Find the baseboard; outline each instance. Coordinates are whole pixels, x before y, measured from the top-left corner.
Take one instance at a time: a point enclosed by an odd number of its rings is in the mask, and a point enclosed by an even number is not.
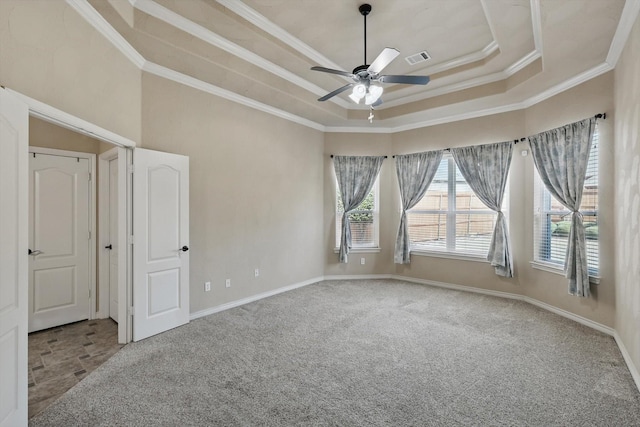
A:
[[[324,276],[323,280],[327,281],[332,280],[370,280],[389,279],[393,277],[392,275],[388,274],[369,274],[367,275],[330,275]]]
[[[611,336],[614,336],[615,330],[612,328],[602,324],[559,308],[529,297],[524,297],[524,301],[543,309],[575,321],[586,326]]]
[[[640,392],[640,374],[625,346],[622,340],[617,331],[614,331],[614,338],[620,350],[634,381],[637,388]]]
[[[468,286],[435,281],[410,277],[395,275],[391,275],[393,279],[420,284],[455,290],[475,293],[510,299],[521,300],[525,300],[523,295],[505,292],[473,287]]]
[[[190,320],[194,320],[198,318],[223,311],[256,301],[288,291],[323,281],[324,277],[321,276],[316,278],[310,279],[305,281],[282,287],[269,291],[261,293],[245,298],[220,305],[199,311],[190,314]]]
[[[479,288],[442,282],[428,280],[394,275],[394,279],[433,286],[487,295],[523,301],[536,306],[545,310],[559,315],[614,337],[614,329],[586,318],[556,307],[533,298],[524,295],[500,291],[490,290]]]

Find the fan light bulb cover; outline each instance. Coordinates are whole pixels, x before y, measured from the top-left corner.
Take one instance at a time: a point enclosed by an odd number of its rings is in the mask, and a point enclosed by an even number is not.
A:
[[[383,92],[383,88],[380,86],[371,85],[365,97],[365,104],[368,105],[375,104],[381,96]]]
[[[365,97],[367,90],[364,84],[359,84],[355,86],[354,87],[352,93],[352,94],[348,96],[356,103],[359,103],[362,98]]]

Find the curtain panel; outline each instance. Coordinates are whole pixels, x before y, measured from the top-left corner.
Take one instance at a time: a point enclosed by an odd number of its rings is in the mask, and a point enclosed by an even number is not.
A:
[[[341,237],[339,253],[339,261],[342,263],[348,263],[348,255],[351,248],[351,230],[349,218],[349,213],[359,206],[370,192],[380,171],[384,156],[375,157],[371,156],[334,156],[334,167],[338,183],[338,186],[344,207],[344,212],[342,218]]]
[[[451,153],[461,173],[477,197],[489,208],[497,213],[497,219],[488,253],[487,259],[495,269],[496,274],[505,277],[513,277],[513,264],[509,233],[506,219],[501,209],[511,161],[514,141],[451,149]]]
[[[406,264],[410,263],[410,242],[406,212],[413,207],[422,199],[435,175],[442,157],[443,150],[395,156],[396,166],[396,170],[401,198],[402,208],[400,223],[395,246],[394,259],[395,263],[400,264]]]
[[[586,172],[596,121],[595,117],[570,124],[529,137],[529,144],[531,148],[535,166],[546,188],[562,205],[571,210],[571,225],[565,260],[565,275],[569,280],[569,294],[587,298],[590,294],[585,233],[582,216],[579,210],[581,203]]]

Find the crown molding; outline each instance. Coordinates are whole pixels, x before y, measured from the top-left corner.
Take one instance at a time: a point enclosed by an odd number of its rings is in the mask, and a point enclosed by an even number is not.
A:
[[[514,103],[462,112],[446,112],[439,117],[422,120],[425,115],[433,115],[433,111],[415,113],[406,119],[416,121],[390,126],[384,126],[384,121],[379,121],[380,125],[368,125],[326,126],[288,112],[254,100],[151,62],[147,61],[85,0],[65,0],[68,4],[109,41],[127,58],[141,70],[145,71],[208,93],[319,131],[328,132],[361,133],[394,133],[518,110],[527,108],[613,69],[618,59],[640,10],[640,0],[627,0],[606,61],[582,73],[568,79],[536,95]],[[515,71],[540,57],[535,50],[509,68]],[[504,76],[507,70],[471,81],[471,86],[464,86],[465,82],[455,85],[450,85],[447,89],[471,87],[476,83],[481,82],[483,78],[498,79]],[[132,5],[149,2],[151,0],[129,0]],[[539,5],[538,0],[531,0],[533,4]]]
[[[522,108],[527,108],[574,87],[609,71],[613,69],[608,63],[604,62],[584,72],[570,78],[536,95],[526,99],[522,102],[523,106]]]
[[[530,0],[530,5],[532,24],[532,28],[534,43],[534,47],[537,52],[542,56],[543,51],[542,34],[542,26],[540,6],[540,0]]]
[[[607,56],[606,61],[613,69],[615,67],[625,46],[630,33],[640,13],[640,0],[626,0],[622,13]]]
[[[133,7],[191,35],[209,44],[225,51],[283,79],[321,97],[326,94],[326,90],[273,63],[254,53],[228,40],[208,29],[176,13],[152,0],[129,0]],[[350,104],[341,98],[335,97],[330,100],[344,108],[348,108]]]
[[[130,45],[96,10],[85,0],[66,0],[67,4],[70,6],[97,30],[101,34],[117,49],[137,67],[141,68],[145,61],[145,58]]]
[[[142,69],[144,71],[190,87],[246,106],[284,119],[316,130],[325,131],[325,126],[285,111],[246,97],[195,78],[149,61],[146,61]]]

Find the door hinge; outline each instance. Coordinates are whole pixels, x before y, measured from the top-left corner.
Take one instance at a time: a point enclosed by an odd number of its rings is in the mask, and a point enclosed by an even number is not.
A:
[[[92,175],[89,171],[88,176],[88,181],[91,181],[92,179]]]
[[[133,316],[135,313],[134,307],[133,306],[129,306],[131,307],[128,307],[128,315]]]
[[[129,164],[128,167],[128,172],[131,174],[133,174],[135,170],[135,168],[133,164]]]
[[[92,293],[90,288],[89,290],[89,299],[93,298],[92,297]]]
[[[88,240],[91,240],[92,236],[92,235],[91,231],[88,231]]]
[[[134,237],[135,236],[131,235],[129,236],[128,237],[128,244],[133,245],[134,243]]]

